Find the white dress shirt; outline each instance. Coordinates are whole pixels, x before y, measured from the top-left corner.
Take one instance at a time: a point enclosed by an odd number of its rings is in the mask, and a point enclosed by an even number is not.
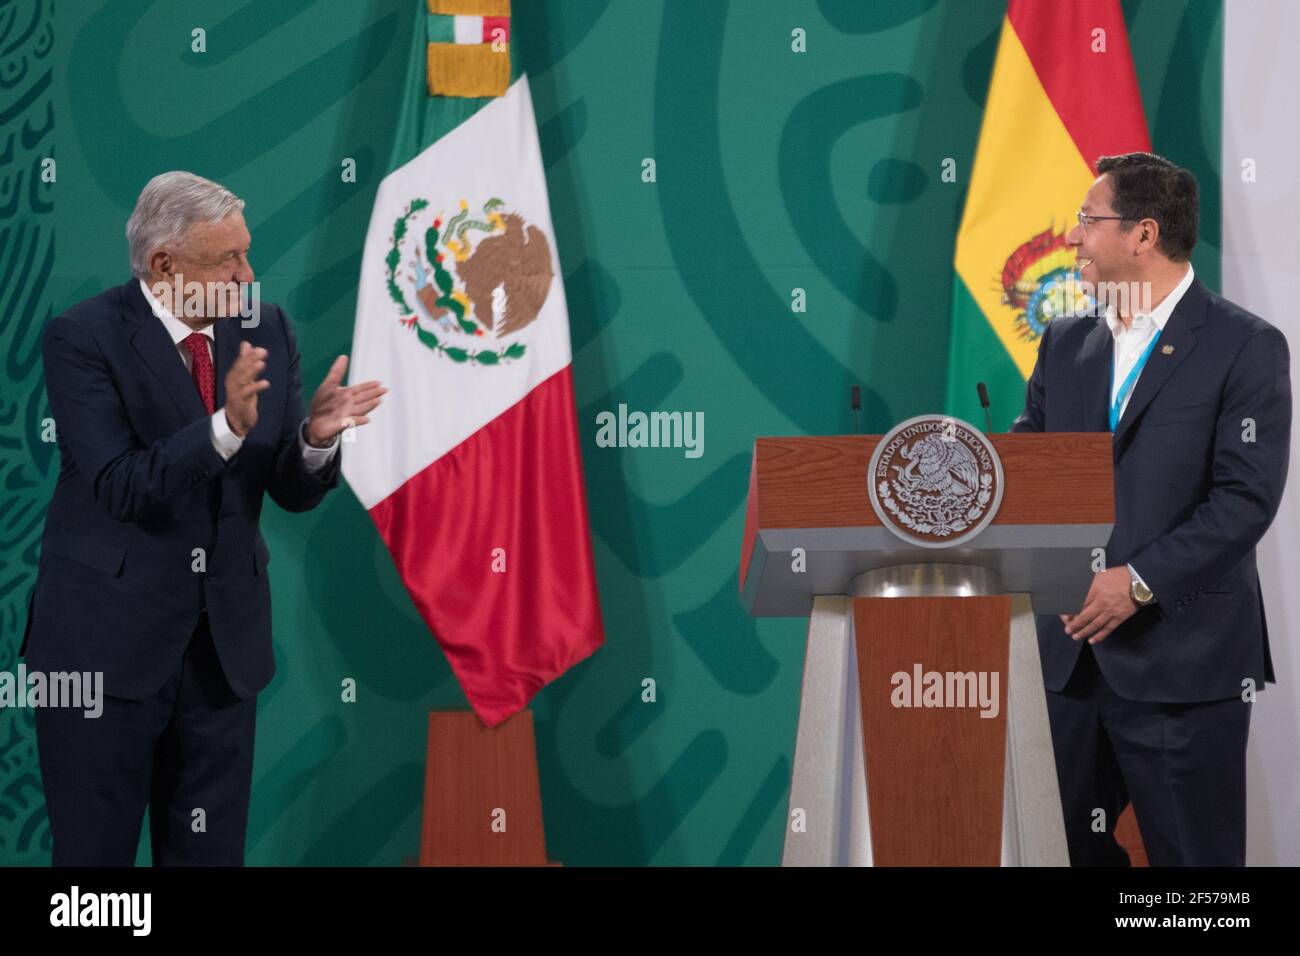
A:
[[[1186,273],[1175,288],[1148,314],[1142,314],[1134,310],[1131,324],[1127,329],[1118,317],[1114,304],[1108,304],[1105,319],[1113,337],[1113,360],[1114,374],[1107,409],[1113,404],[1127,375],[1131,372],[1157,332],[1162,332],[1176,306],[1192,283],[1194,272],[1189,262]],[[1140,371],[1131,388],[1121,404],[1119,416],[1121,420],[1140,379]],[[1145,586],[1145,582],[1133,566],[1128,564],[1129,571]]]
[[[1113,404],[1126,377],[1132,370],[1156,333],[1163,330],[1174,309],[1189,287],[1194,277],[1193,270],[1189,262],[1185,275],[1175,288],[1148,314],[1142,314],[1134,310],[1131,324],[1127,329],[1117,315],[1114,304],[1108,304],[1105,317],[1113,338],[1114,374],[1109,402],[1109,406]],[[1140,378],[1140,371],[1121,406],[1119,416],[1121,420]]]
[[[145,282],[141,278],[140,287],[154,315],[160,319],[178,350],[179,355],[187,371],[192,373],[192,356],[184,341],[194,330],[173,315],[153,294]],[[210,419],[210,431],[213,447],[224,460],[229,460],[242,447],[243,439],[231,430],[223,407],[215,411]],[[317,448],[308,444],[305,438],[305,426],[308,419],[304,419],[297,432],[304,465],[308,471],[319,471],[335,456],[339,442],[338,435],[326,448]],[[198,331],[206,337],[215,375],[215,344],[214,325],[210,325]]]

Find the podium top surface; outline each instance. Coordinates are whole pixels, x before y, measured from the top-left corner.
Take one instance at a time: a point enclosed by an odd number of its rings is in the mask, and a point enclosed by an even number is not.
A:
[[[1004,489],[1000,507],[989,525],[975,537],[953,548],[915,547],[884,526],[871,506],[867,480],[872,455],[882,435],[757,438],[753,452],[740,571],[742,604],[753,615],[803,615],[816,595],[845,593],[849,579],[867,570],[907,563],[977,564],[999,573],[1007,591],[1030,592],[1039,613],[1076,612],[1090,579],[1095,549],[1106,545],[1114,522],[1113,439],[1109,432],[1076,433],[1015,433],[987,435],[1003,465]],[[808,571],[792,572],[790,556],[795,547],[805,550]]]

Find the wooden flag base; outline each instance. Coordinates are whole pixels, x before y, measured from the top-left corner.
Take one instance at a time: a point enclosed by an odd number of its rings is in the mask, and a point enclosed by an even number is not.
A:
[[[420,856],[420,866],[551,866],[546,854],[532,713],[525,710],[494,728],[488,728],[471,712],[430,712]]]

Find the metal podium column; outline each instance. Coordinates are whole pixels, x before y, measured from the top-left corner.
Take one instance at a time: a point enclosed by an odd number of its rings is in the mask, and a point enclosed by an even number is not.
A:
[[[998,576],[984,567],[949,564],[914,564],[878,569],[858,576],[850,584],[851,595],[816,596],[810,619],[782,866],[869,866],[873,863],[853,612],[853,597],[923,597],[992,595],[1002,593]],[[1007,687],[1006,777],[1004,786],[1001,865],[1069,865],[1033,615],[1028,595],[1015,593],[1012,598]]]

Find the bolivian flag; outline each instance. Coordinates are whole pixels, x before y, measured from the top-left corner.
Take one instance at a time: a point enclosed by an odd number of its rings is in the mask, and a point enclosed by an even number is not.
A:
[[[1151,149],[1119,0],[1011,0],[1003,23],[969,191],[956,242],[952,329],[946,409],[968,421],[982,421],[975,383],[988,382],[995,427],[1005,429],[1023,407],[1025,381],[1033,370],[1040,336],[1050,318],[1082,306],[1074,255],[1064,241],[1086,192],[1096,177],[1095,164],[1100,156]]]

